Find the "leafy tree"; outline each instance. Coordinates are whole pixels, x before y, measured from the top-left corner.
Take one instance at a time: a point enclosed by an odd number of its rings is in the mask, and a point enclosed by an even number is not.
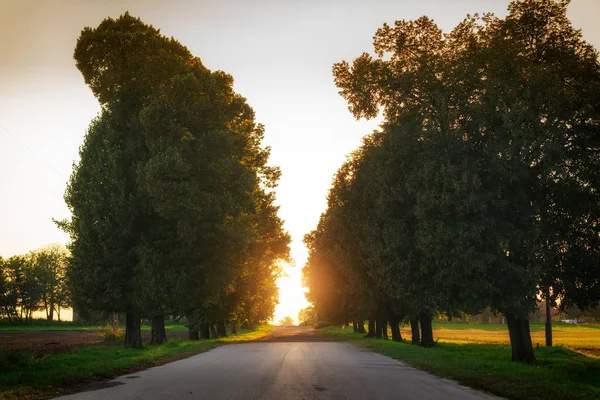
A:
[[[287,316],[285,317],[279,321],[279,326],[293,326],[294,324],[294,322],[291,316]]]
[[[55,309],[59,314],[60,321],[60,308],[69,306],[68,297],[68,291],[66,286],[67,252],[63,246],[57,245],[51,245],[31,253],[33,273],[35,274],[40,289],[41,303],[46,312],[46,316],[48,320],[53,320]]]
[[[490,15],[468,17],[449,34],[445,34],[427,17],[382,26],[374,37],[375,58],[365,52],[351,64],[344,62],[334,65],[335,82],[356,117],[372,118],[382,109],[385,117],[384,133],[391,137],[413,137],[413,141],[401,139],[404,148],[415,149],[413,165],[402,163],[408,154],[392,150],[385,159],[396,161],[384,174],[366,173],[371,178],[386,177],[381,185],[399,189],[392,196],[371,194],[383,219],[369,213],[369,206],[361,215],[374,223],[362,224],[376,232],[378,224],[400,208],[415,223],[411,225],[397,225],[409,219],[401,217],[381,238],[397,237],[398,226],[406,226],[405,247],[395,247],[392,242],[377,249],[367,242],[363,247],[374,261],[391,249],[392,258],[406,261],[392,282],[398,289],[414,289],[415,296],[405,296],[401,304],[409,305],[412,298],[423,307],[421,323],[426,322],[435,308],[451,314],[461,309],[474,310],[487,303],[507,316],[514,361],[534,360],[527,313],[535,304],[538,291],[590,306],[600,294],[596,265],[598,201],[596,135],[598,131],[597,89],[599,80],[598,55],[571,26],[565,14],[568,1],[524,0],[511,3],[508,16],[502,20]],[[409,199],[409,207],[378,207],[397,204],[402,197]],[[398,181],[392,177],[399,171],[405,176]],[[389,261],[380,265],[399,266]],[[379,264],[371,262],[368,271]]]
[[[272,220],[260,218],[263,207],[273,209],[272,200],[264,191],[275,186],[280,171],[267,165],[269,150],[261,147],[263,128],[254,122],[254,114],[243,98],[234,92],[232,77],[220,71],[211,72],[182,45],[126,13],[116,20],[108,18],[96,28],[83,30],[75,50],[77,65],[103,108],[101,116],[91,125],[81,152],[81,163],[75,167],[65,198],[73,213],[72,221],[61,224],[71,235],[73,260],[70,275],[75,301],[90,309],[126,311],[126,346],[141,347],[140,316],[147,316],[153,319],[153,341],[159,343],[165,339],[164,312],[186,315],[192,332],[213,321],[225,321],[236,307],[232,297],[237,282],[250,275],[248,263],[253,260],[268,272],[262,282],[274,281],[276,274],[275,260],[286,256],[289,237],[281,230],[281,222],[274,213],[267,216]],[[270,241],[260,254],[253,254],[252,247],[264,240]],[[262,233],[258,226],[263,223],[276,229]]]

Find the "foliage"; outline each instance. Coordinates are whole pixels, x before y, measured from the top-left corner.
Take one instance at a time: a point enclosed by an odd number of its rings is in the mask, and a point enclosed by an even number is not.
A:
[[[279,169],[268,165],[270,149],[262,146],[264,127],[254,121],[254,113],[243,97],[233,91],[233,77],[221,71],[210,71],[180,43],[127,13],[116,19],[107,18],[97,28],[84,28],[74,50],[77,66],[102,107],[102,114],[91,124],[80,152],[81,160],[75,167],[64,197],[73,215],[71,220],[58,223],[72,237],[69,275],[74,301],[81,310],[126,312],[126,346],[141,347],[139,320],[143,316],[151,318],[160,325],[166,313],[186,316],[191,330],[197,330],[204,324],[229,320],[238,323],[262,321],[271,317],[277,298],[275,285],[279,261],[287,259],[289,239],[278,216],[273,192],[280,174]]]
[[[278,325],[281,326],[292,326],[294,325],[294,321],[292,317],[291,316],[287,316],[285,317],[279,321]]]
[[[402,318],[421,321],[423,344],[432,345],[431,317],[438,312],[451,317],[463,312],[474,313],[488,306],[506,316],[515,361],[534,360],[527,316],[541,294],[564,307],[576,304],[585,309],[597,305],[600,298],[600,272],[597,267],[600,254],[600,213],[598,156],[600,65],[597,51],[583,41],[566,16],[567,0],[514,0],[506,18],[470,16],[445,35],[429,17],[386,25],[376,31],[373,43],[375,56],[365,52],[351,63],[341,62],[333,65],[334,80],[355,118],[373,118],[381,111],[385,119],[381,131],[368,136],[336,174],[328,199],[328,207],[315,230],[305,238],[310,253],[304,276],[319,316],[337,322],[367,318],[396,326]]]
[[[26,255],[14,256],[7,259],[0,259],[0,318],[5,318],[10,322],[15,321],[20,322],[24,321],[28,322],[32,320],[32,312],[45,309],[47,319],[52,320],[56,310],[60,321],[60,309],[70,306],[70,297],[65,277],[67,254],[66,249],[59,245],[52,245],[33,251]]]

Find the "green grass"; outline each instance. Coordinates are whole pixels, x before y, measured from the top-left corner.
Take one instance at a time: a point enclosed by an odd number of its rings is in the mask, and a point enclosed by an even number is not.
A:
[[[238,334],[223,339],[199,341],[173,339],[160,346],[147,346],[142,349],[126,349],[118,345],[94,345],[75,349],[67,353],[51,355],[35,358],[23,352],[8,351],[0,349],[0,399],[28,399],[45,398],[68,393],[74,386],[105,378],[110,378],[193,355],[220,345],[257,339],[269,333],[274,327],[264,326],[252,331],[240,330]]]
[[[325,328],[318,330],[339,340],[351,341],[385,355],[405,362],[417,368],[430,372],[435,375],[454,380],[464,385],[483,390],[511,399],[600,399],[600,359],[586,356],[561,346],[549,348],[541,347],[535,350],[537,362],[531,365],[510,362],[511,353],[510,346],[497,344],[480,344],[470,343],[462,344],[439,342],[434,348],[428,349],[406,343],[398,343],[384,340],[368,339],[353,333],[351,329]]]

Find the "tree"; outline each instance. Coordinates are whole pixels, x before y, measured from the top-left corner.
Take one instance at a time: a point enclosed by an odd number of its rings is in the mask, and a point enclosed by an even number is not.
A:
[[[302,325],[315,325],[317,322],[317,317],[314,306],[311,305],[299,311],[298,316],[298,320],[301,326]]]
[[[291,316],[287,316],[280,320],[278,325],[281,326],[292,326],[294,325],[294,321]]]
[[[568,1],[524,0],[511,3],[507,18],[469,16],[446,36],[428,17],[382,26],[374,37],[375,58],[365,52],[351,64],[344,61],[333,66],[335,81],[355,117],[373,118],[381,109],[386,119],[384,134],[413,137],[417,148],[415,165],[397,164],[405,182],[390,199],[412,196],[413,234],[406,235],[416,240],[401,252],[401,260],[413,253],[414,264],[404,264],[402,277],[409,277],[401,287],[417,289],[413,298],[424,307],[425,323],[433,309],[443,306],[443,311],[451,314],[462,308],[474,310],[486,303],[507,316],[514,361],[534,361],[527,314],[535,304],[538,291],[592,306],[600,294],[596,265],[598,232],[597,161],[598,101],[599,70],[597,52],[583,41],[565,16]],[[394,212],[379,207],[384,218]],[[398,225],[389,224],[391,238]],[[367,244],[368,253],[381,255]]]
[[[59,321],[60,319],[60,308],[69,306],[66,279],[67,260],[68,254],[65,247],[59,245],[51,245],[33,252],[31,254],[33,266],[33,272],[36,276],[41,293],[41,304],[46,312],[46,319],[53,320],[55,311],[59,312]]]
[[[77,65],[104,110],[91,125],[82,148],[80,164],[75,167],[65,197],[74,218],[61,224],[71,235],[73,260],[70,272],[74,301],[93,309],[127,312],[125,346],[141,347],[140,318],[145,315],[153,319],[153,342],[160,343],[165,340],[164,313],[169,312],[187,316],[192,333],[209,322],[226,320],[234,307],[227,302],[241,277],[252,257],[262,260],[269,279],[274,281],[276,273],[275,260],[286,256],[289,239],[276,215],[271,215],[272,221],[258,218],[264,203],[273,210],[271,197],[261,201],[263,190],[274,187],[279,176],[279,170],[267,165],[269,150],[261,147],[263,128],[254,122],[254,114],[243,98],[234,92],[232,77],[220,71],[211,72],[179,42],[160,35],[159,31],[126,14],[115,20],[107,18],[96,29],[84,28],[74,52]],[[276,226],[270,237],[257,229],[256,222]],[[273,241],[263,248],[264,254],[253,254],[251,248],[262,240]]]

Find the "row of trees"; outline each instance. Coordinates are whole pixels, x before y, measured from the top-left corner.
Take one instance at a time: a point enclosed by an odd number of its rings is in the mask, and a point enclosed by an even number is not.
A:
[[[336,174],[328,198],[328,205],[315,230],[304,237],[310,256],[304,271],[304,280],[319,318],[337,322],[369,320],[370,335],[387,335],[387,323],[391,323],[393,339],[400,340],[399,321],[410,320],[414,341],[433,346],[431,317],[439,312],[451,317],[463,312],[475,313],[488,306],[506,317],[514,361],[535,360],[527,316],[540,297],[564,307],[575,305],[583,309],[597,306],[600,298],[600,72],[597,50],[583,41],[566,16],[568,0],[516,0],[511,3],[506,18],[470,16],[445,35],[429,17],[382,26],[374,36],[375,57],[365,52],[351,64],[344,62],[333,65],[335,81],[355,118],[372,118],[382,111],[385,119],[380,131],[367,136]]]
[[[0,256],[0,317],[10,322],[26,322],[31,320],[34,311],[45,311],[47,320],[53,320],[55,311],[60,322],[60,310],[70,306],[70,297],[65,278],[68,254],[65,248],[59,245],[52,245],[23,255],[19,255],[4,259]]]
[[[125,346],[141,347],[140,322],[141,317],[152,319],[153,342],[165,341],[164,314],[186,316],[192,338],[207,338],[210,333],[225,335],[225,320],[236,324],[251,323],[271,319],[278,296],[275,281],[279,273],[279,262],[288,258],[289,235],[284,232],[274,204],[274,190],[280,175],[279,169],[268,165],[269,149],[262,146],[264,127],[254,121],[254,113],[243,97],[233,91],[233,77],[221,71],[212,72],[176,40],[161,35],[159,31],[126,13],[117,19],[106,18],[97,28],[85,28],[78,39],[74,56],[78,68],[102,107],[102,112],[91,124],[80,152],[81,159],[74,169],[64,197],[73,217],[58,224],[71,236],[71,260],[67,274],[76,307],[81,310],[113,311],[126,313]]]

